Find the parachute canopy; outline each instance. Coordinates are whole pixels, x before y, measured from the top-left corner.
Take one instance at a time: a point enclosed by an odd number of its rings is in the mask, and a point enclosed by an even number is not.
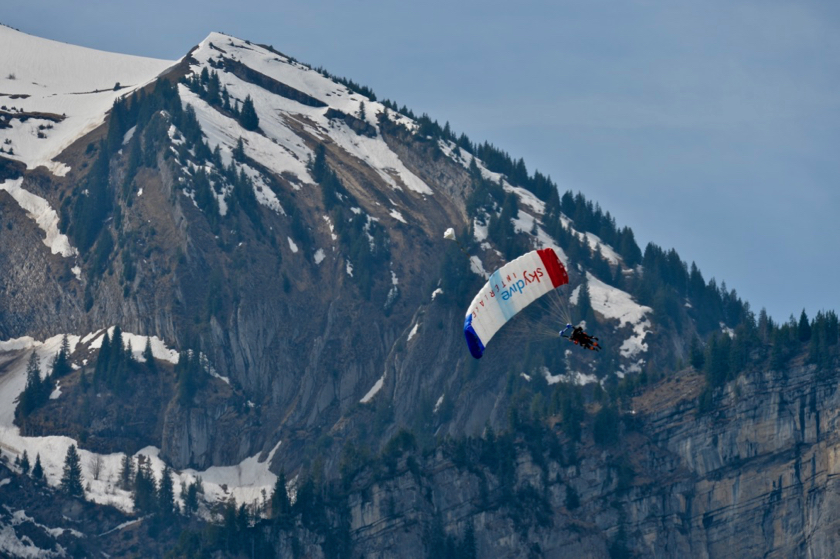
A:
[[[560,286],[568,283],[568,273],[553,249],[547,248],[526,253],[494,272],[473,300],[466,314],[464,326],[464,331],[468,347],[473,357],[477,359],[481,357],[487,344],[500,328],[529,304]]]

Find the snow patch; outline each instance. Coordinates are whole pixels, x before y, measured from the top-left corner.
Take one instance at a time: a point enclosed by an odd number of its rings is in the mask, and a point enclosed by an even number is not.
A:
[[[551,375],[549,370],[543,366],[543,373],[549,386],[560,382],[582,386],[584,385],[598,382],[597,376],[593,374],[586,374],[578,372],[570,372],[566,374],[555,375]]]
[[[293,253],[297,253],[299,250],[297,246],[294,242],[290,237],[287,237],[290,248],[291,249]]]
[[[541,226],[537,218],[520,210],[518,217],[512,220],[515,231],[530,234],[535,231],[533,237],[535,240],[536,248],[540,249],[549,248],[553,249],[562,263],[568,266],[568,259],[564,251],[560,247],[556,245],[554,240]]]
[[[127,145],[130,142],[134,135],[136,130],[136,125],[130,128],[125,134],[122,143],[123,146]]]
[[[481,243],[487,239],[488,235],[488,226],[479,222],[476,217],[473,221],[474,238],[477,242]]]
[[[518,198],[520,203],[534,211],[540,214],[545,214],[545,203],[537,198],[533,193],[523,188],[511,185],[505,181],[503,187],[505,191],[515,193]]]
[[[324,250],[319,248],[316,252],[314,256],[314,260],[316,264],[320,264],[325,258],[325,255]]]
[[[367,403],[380,391],[383,386],[385,378],[385,374],[379,378],[373,386],[360,401],[360,403]]]
[[[389,215],[393,218],[403,223],[407,223],[400,212],[396,209],[392,209]]]
[[[407,341],[410,341],[417,333],[419,325],[419,323],[415,323],[415,324],[410,332],[408,336]]]
[[[481,260],[478,256],[470,256],[470,267],[472,272],[476,274],[485,279],[489,279],[489,275],[484,268],[483,264]]]
[[[60,233],[58,215],[45,199],[22,189],[23,178],[13,180],[8,180],[0,184],[0,190],[4,190],[10,194],[31,219],[35,221],[38,226],[47,235],[43,241],[53,254],[61,254],[64,258],[78,255],[77,249],[71,245],[67,236]]]
[[[633,334],[623,342],[620,348],[620,354],[626,358],[632,358],[643,352],[647,351],[648,347],[644,341],[645,337],[651,330],[651,323],[646,314],[653,312],[651,308],[635,302],[630,294],[601,282],[594,276],[587,272],[587,276],[591,305],[594,310],[609,319],[617,319],[622,327],[628,324],[632,326]],[[579,292],[579,287],[575,292],[575,301]]]
[[[438,288],[433,291],[431,296],[431,300],[434,301],[437,296],[443,294],[443,290],[440,288]]]
[[[168,347],[163,340],[155,336],[148,337],[151,348],[153,357],[159,360],[167,361],[173,364],[177,364],[180,356],[177,351]],[[131,344],[133,358],[139,362],[145,362],[145,358],[143,355],[146,345],[147,337],[123,331],[121,335],[124,346]],[[90,340],[93,339],[89,347],[92,349],[100,349],[103,341],[105,329],[87,335],[82,339],[81,343],[86,343]],[[107,330],[109,337],[113,337],[115,327],[111,326]]]
[[[216,378],[229,385],[231,385],[230,379],[227,377],[220,374],[212,367],[208,367],[207,371],[212,377]]]

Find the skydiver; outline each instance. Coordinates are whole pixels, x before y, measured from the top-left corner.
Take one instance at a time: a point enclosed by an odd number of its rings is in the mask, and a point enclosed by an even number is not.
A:
[[[560,332],[560,336],[568,339],[577,345],[581,345],[585,349],[596,351],[601,351],[597,341],[600,338],[590,336],[579,326],[573,328],[571,324],[567,324],[565,328]],[[565,334],[572,328],[572,332],[569,336]]]

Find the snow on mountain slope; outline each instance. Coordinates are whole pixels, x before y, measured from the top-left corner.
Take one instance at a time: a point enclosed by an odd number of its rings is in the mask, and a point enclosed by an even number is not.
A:
[[[50,248],[53,254],[60,254],[65,257],[75,256],[79,253],[70,243],[68,237],[59,231],[59,220],[58,215],[45,199],[26,191],[21,187],[24,179],[20,178],[0,183],[0,189],[9,193],[46,234],[44,244]]]
[[[18,399],[26,384],[26,369],[32,352],[38,354],[42,378],[49,373],[52,360],[60,349],[63,335],[59,334],[42,342],[29,337],[0,341],[0,445],[7,456],[11,454],[20,457],[26,450],[31,460],[40,455],[46,481],[54,487],[61,481],[65,456],[70,445],[79,446],[79,442],[67,436],[23,436],[14,422],[14,414]],[[270,491],[278,478],[268,469],[274,454],[280,445],[279,441],[264,461],[257,455],[244,459],[240,464],[224,467],[212,467],[202,471],[189,469],[176,473],[175,486],[180,486],[181,482],[193,482],[201,476],[205,490],[204,499],[210,502],[218,502],[232,496],[239,502],[252,502],[260,498],[263,490]],[[79,447],[86,498],[97,503],[113,505],[125,511],[132,511],[133,503],[130,493],[119,488],[116,483],[123,457],[122,453],[98,454]],[[68,339],[71,359],[79,344],[88,344],[90,348],[100,348],[105,329],[82,336],[70,335]],[[167,347],[163,341],[154,336],[150,339],[152,352],[155,358],[175,363],[179,353]],[[155,475],[159,480],[166,465],[159,457],[159,448],[147,447],[134,454],[148,457]],[[124,343],[131,343],[134,357],[141,360],[146,337],[123,332]],[[101,466],[101,476],[96,480],[90,471],[96,458]],[[113,326],[108,329],[110,334],[115,330]]]
[[[350,155],[365,162],[387,184],[396,190],[404,188],[422,195],[432,195],[433,191],[426,183],[409,170],[378,134],[374,137],[359,135],[341,121],[326,116],[331,109],[358,118],[377,131],[377,116],[386,110],[383,105],[357,93],[309,68],[266,48],[219,33],[211,33],[190,55],[198,63],[190,66],[197,75],[205,68],[218,72],[221,83],[229,92],[231,98],[241,103],[250,95],[260,120],[260,133],[246,131],[234,120],[222,115],[183,86],[178,87],[182,100],[194,106],[200,124],[207,135],[211,150],[218,145],[225,156],[229,157],[239,137],[243,138],[246,155],[278,174],[291,173],[305,184],[314,184],[305,166],[313,154],[294,130],[293,123],[314,137],[334,142]],[[225,59],[228,65],[241,65],[282,87],[292,88],[302,100],[295,100],[249,82],[225,68]],[[396,120],[406,120],[399,115],[391,115]],[[364,116],[360,111],[364,103]]]
[[[606,284],[587,271],[587,277],[591,308],[608,319],[615,319],[619,321],[619,328],[630,324],[633,334],[624,340],[619,349],[621,356],[627,359],[634,359],[649,349],[645,339],[646,335],[651,332],[652,325],[648,315],[654,311],[649,307],[635,302],[630,294],[626,292]],[[623,364],[621,371],[616,373],[622,375],[626,372],[639,372],[644,361],[639,361],[626,368]],[[579,295],[580,285],[570,295],[570,300],[576,305]]]
[[[0,155],[21,161],[30,169],[43,165],[59,176],[65,174],[70,169],[53,159],[77,139],[100,125],[116,99],[149,82],[172,65],[173,61],[161,60],[100,51],[35,37],[0,25],[0,146],[4,152]]]

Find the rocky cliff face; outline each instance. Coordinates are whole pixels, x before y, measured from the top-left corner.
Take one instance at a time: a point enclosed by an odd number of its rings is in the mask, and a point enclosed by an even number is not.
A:
[[[325,532],[309,525],[305,515],[292,522],[261,521],[256,524],[258,544],[277,553],[314,557],[335,557],[337,534],[346,533],[346,544],[354,556],[423,558],[435,556],[500,557],[725,557],[831,557],[838,544],[836,456],[840,443],[833,427],[837,417],[839,371],[795,362],[783,372],[759,371],[747,374],[717,394],[712,412],[697,414],[702,378],[689,369],[637,393],[620,415],[619,436],[613,442],[594,442],[596,412],[585,417],[579,443],[565,435],[562,422],[550,430],[536,424],[522,424],[511,433],[445,441],[432,451],[421,451],[412,437],[402,434],[372,462],[342,467],[343,482],[331,484],[330,528]],[[63,535],[62,545],[113,552],[126,548],[165,551],[176,546],[177,533],[161,533],[161,541],[144,543],[150,532],[140,524],[131,526],[131,536],[79,539],[78,532]],[[20,517],[37,527],[55,522],[45,505],[18,499],[19,486],[31,487],[31,481],[0,484],[13,508],[28,507],[28,515],[13,514],[5,521],[22,537]],[[55,549],[55,541],[44,535],[37,545],[43,549]],[[112,514],[111,526],[124,522]],[[192,416],[181,423],[204,421]]]
[[[430,557],[430,531],[436,530],[461,542],[469,529],[474,530],[477,556],[514,557],[597,557],[620,556],[678,557],[831,557],[838,544],[836,456],[839,441],[833,429],[838,407],[838,370],[817,370],[815,366],[794,365],[785,372],[757,372],[743,376],[719,395],[719,405],[711,414],[697,415],[697,399],[703,379],[688,370],[636,396],[626,414],[620,442],[610,445],[594,444],[586,432],[580,445],[571,444],[560,432],[544,435],[557,438],[566,454],[566,460],[530,454],[526,438],[518,439],[513,486],[507,489],[492,468],[459,465],[459,451],[450,448],[423,459],[409,453],[400,458],[395,476],[379,481],[356,479],[363,488],[349,496],[355,549],[367,557]],[[570,490],[576,495],[573,505],[569,499]]]

